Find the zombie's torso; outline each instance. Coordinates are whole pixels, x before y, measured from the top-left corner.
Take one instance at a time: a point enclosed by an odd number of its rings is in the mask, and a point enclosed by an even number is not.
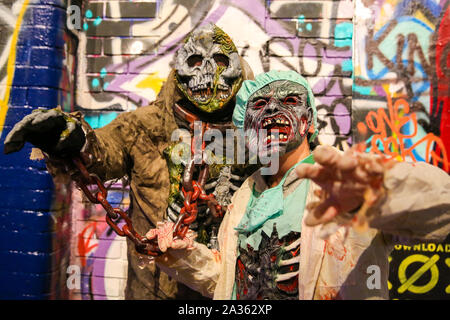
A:
[[[181,95],[180,99],[175,100],[172,106],[179,128],[189,131],[189,143],[176,141],[164,151],[170,175],[170,192],[168,203],[167,215],[169,219],[175,222],[178,218],[182,209],[186,207],[186,215],[198,210],[195,222],[189,226],[198,232],[197,241],[207,244],[211,247],[215,247],[216,232],[221,221],[220,216],[230,203],[232,195],[239,187],[248,175],[248,171],[242,164],[234,165],[225,164],[223,156],[213,152],[207,152],[203,155],[213,162],[206,167],[201,161],[193,165],[189,157],[193,156],[189,144],[192,137],[195,132],[194,126],[199,122],[202,131],[213,128],[222,131],[231,128],[231,118],[235,104],[235,97],[242,83],[250,74],[239,56],[237,49],[230,38],[223,30],[212,24],[207,24],[190,33],[174,56],[174,82],[178,91]],[[203,198],[208,197],[192,204],[190,199],[185,203],[184,197],[191,197],[194,188],[202,189],[201,194]],[[174,156],[182,159],[178,161],[173,160]],[[204,141],[202,136],[194,138]],[[221,145],[221,149],[225,150],[226,146]],[[213,200],[208,195],[214,195]]]
[[[300,241],[300,233],[296,232],[291,232],[280,240],[275,225],[273,231],[270,237],[263,233],[261,242],[259,246],[256,250],[249,245],[245,249],[238,245],[238,256],[236,265],[235,284],[236,300],[298,300],[298,288]]]
[[[256,167],[253,165],[227,164],[226,158],[220,163],[212,163],[208,165],[209,174],[204,187],[206,194],[213,194],[218,203],[225,213],[227,207],[231,202],[231,198],[248,176],[255,171]],[[184,205],[184,199],[182,189],[182,181],[188,160],[187,159],[191,152],[190,145],[182,144],[173,144],[164,151],[169,171],[170,181],[170,192],[168,202],[167,217],[175,223]],[[217,244],[217,233],[222,219],[214,217],[206,204],[199,204],[196,221],[189,226],[198,233],[196,241],[207,245],[211,248],[218,249]],[[200,166],[194,171],[193,180],[198,180]],[[207,152],[207,158],[215,157],[215,153]],[[179,156],[179,158],[174,158],[174,155]]]
[[[252,193],[247,204],[246,211],[240,222],[234,229],[238,232],[237,253],[234,293],[233,297],[239,300],[293,300],[298,299],[301,223],[310,187],[309,180],[299,179],[294,171],[295,165],[288,170],[278,185],[270,188],[260,171],[256,172],[253,176],[255,182],[251,188]],[[313,161],[311,155],[297,164]]]

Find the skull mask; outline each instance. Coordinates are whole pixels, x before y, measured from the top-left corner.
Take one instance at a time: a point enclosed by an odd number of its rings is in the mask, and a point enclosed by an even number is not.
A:
[[[176,72],[176,82],[178,87],[194,106],[207,113],[213,113],[223,108],[234,97],[240,86],[242,81],[242,70],[239,56],[236,48],[229,36],[216,26],[211,23],[192,32],[185,41],[183,45],[177,52],[175,56],[174,65]]]

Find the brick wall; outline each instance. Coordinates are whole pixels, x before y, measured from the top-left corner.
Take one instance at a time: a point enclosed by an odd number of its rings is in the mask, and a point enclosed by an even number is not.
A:
[[[250,64],[255,74],[274,69],[294,69],[306,76],[313,87],[321,117],[319,142],[332,144],[342,148],[351,143],[350,132],[351,88],[352,64],[351,58],[353,1],[264,1],[260,0],[242,1],[178,1],[166,0],[133,2],[115,1],[83,1],[83,31],[79,33],[80,49],[78,58],[79,66],[77,77],[77,102],[93,126],[101,126],[112,120],[119,112],[132,110],[148,103],[154,99],[170,69],[169,64],[174,52],[185,35],[199,24],[213,22],[224,29],[234,41],[240,52]]]
[[[0,282],[3,286],[0,290],[0,299],[39,299],[68,297],[68,293],[58,280],[65,281],[65,266],[69,262],[70,222],[68,208],[70,204],[70,189],[63,185],[54,185],[42,162],[29,160],[31,146],[27,144],[22,151],[8,156],[0,155]],[[60,105],[67,111],[73,110],[73,65],[75,52],[74,39],[65,29],[65,4],[60,1],[43,0],[39,1],[2,1],[0,7],[1,56],[0,61],[0,130],[2,147],[5,136],[14,124],[37,107],[52,108]]]
[[[394,99],[403,98],[412,107],[409,111],[416,116],[419,130],[414,138],[404,142],[407,147],[432,134],[432,149],[427,152],[423,146],[414,149],[415,158],[407,161],[429,161],[444,168],[448,163],[445,151],[449,149],[448,126],[448,88],[438,82],[446,83],[448,28],[443,15],[448,11],[447,1],[379,1],[375,3],[360,0],[350,1],[265,1],[261,0],[239,1],[177,1],[165,0],[134,3],[115,1],[85,1],[83,12],[91,11],[85,21],[87,25],[80,38],[79,63],[77,101],[94,126],[102,126],[115,117],[118,112],[132,110],[152,101],[170,70],[169,63],[180,41],[191,30],[202,23],[214,22],[231,36],[241,54],[249,63],[255,74],[274,69],[293,69],[305,76],[313,87],[319,115],[319,130],[318,143],[333,145],[343,150],[356,142],[366,141],[369,148],[373,134],[365,121],[369,111],[389,110],[388,94]],[[392,255],[390,289],[397,290],[400,285],[398,276],[401,254],[396,251]],[[405,39],[401,63],[396,62],[397,36]],[[444,279],[430,293],[435,297],[445,297]],[[443,255],[440,264],[441,280],[448,272]],[[382,42],[382,34],[387,34],[388,38]],[[368,133],[365,137],[358,126]],[[397,291],[392,296],[402,298]],[[127,277],[125,273],[116,279]],[[389,152],[396,151],[392,145]],[[406,297],[412,292],[406,290]],[[122,261],[126,254],[122,251]]]

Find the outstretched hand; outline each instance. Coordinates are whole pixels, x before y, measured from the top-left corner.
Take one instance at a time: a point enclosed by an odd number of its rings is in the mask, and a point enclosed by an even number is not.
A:
[[[369,154],[356,152],[354,148],[348,150],[342,153],[329,146],[320,146],[315,149],[313,153],[315,164],[301,164],[296,168],[296,172],[299,178],[309,178],[322,188],[315,193],[319,196],[320,201],[309,204],[308,208],[311,212],[305,219],[305,224],[311,226],[323,224],[332,220],[337,216],[346,214],[351,217],[348,212],[361,213],[363,214],[361,221],[365,219],[365,214],[368,208],[376,203],[384,194],[384,189],[382,184],[385,171],[393,165],[392,162],[385,161],[384,158],[374,156]]]
[[[14,126],[5,139],[4,150],[5,154],[16,152],[23,148],[25,142],[29,142],[46,153],[52,156],[63,157],[78,154],[85,142],[85,135],[79,122],[74,118],[63,112],[59,108],[49,110],[41,109],[36,109],[30,114],[26,116]]]
[[[182,239],[176,238],[178,237],[173,238],[173,231],[174,223],[169,221],[159,222],[158,221],[156,229],[152,229],[146,233],[146,237],[150,240],[156,239],[158,243],[158,246],[161,252],[166,252],[169,248],[176,249],[194,249],[194,241],[197,235],[194,231],[190,230],[186,233],[186,236]]]

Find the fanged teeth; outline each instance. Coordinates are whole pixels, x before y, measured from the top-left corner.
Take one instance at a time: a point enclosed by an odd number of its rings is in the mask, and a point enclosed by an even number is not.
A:
[[[191,86],[191,85],[189,86],[192,91],[207,90],[205,89],[212,88],[212,84],[210,83],[201,83],[203,84],[199,84]]]

